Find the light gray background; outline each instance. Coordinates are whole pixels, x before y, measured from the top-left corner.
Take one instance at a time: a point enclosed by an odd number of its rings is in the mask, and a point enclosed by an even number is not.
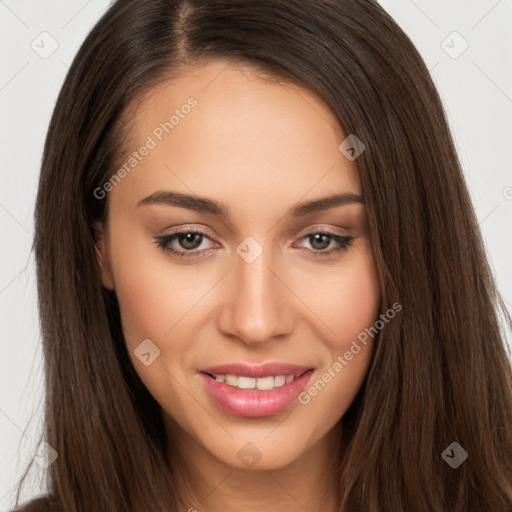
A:
[[[0,512],[13,507],[16,482],[28,459],[35,452],[41,425],[42,402],[44,398],[41,349],[36,302],[33,256],[30,251],[33,234],[33,211],[44,138],[52,110],[69,65],[88,32],[110,4],[105,0],[0,0],[0,49],[2,66],[0,72],[0,133],[1,149],[0,226],[2,243],[0,273],[0,312],[1,346],[0,369]],[[512,36],[512,0],[381,0],[382,4],[411,38],[426,61],[443,99],[499,286],[508,306],[512,310],[512,274],[509,263],[512,252],[512,173],[510,169],[510,151],[512,144]],[[36,480],[45,476],[42,468],[34,477],[33,488],[26,498],[45,492]],[[52,50],[53,38],[59,46],[47,59],[43,52]],[[459,55],[468,43],[467,51]]]

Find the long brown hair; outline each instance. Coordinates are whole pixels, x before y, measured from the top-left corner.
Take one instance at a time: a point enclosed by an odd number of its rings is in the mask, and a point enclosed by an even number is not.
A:
[[[96,260],[92,223],[105,217],[107,204],[93,193],[113,175],[129,134],[128,110],[154,85],[186,71],[187,66],[219,58],[247,63],[264,73],[308,87],[329,105],[346,134],[355,134],[367,147],[357,160],[381,289],[382,312],[397,302],[404,308],[378,335],[369,371],[360,392],[344,417],[344,445],[340,457],[340,511],[512,511],[512,376],[499,314],[510,328],[511,321],[494,284],[479,230],[439,96],[422,59],[408,37],[374,0],[117,0],[96,25],[75,57],[59,96],[46,139],[35,213],[35,249],[41,326],[45,358],[46,392],[45,439],[59,454],[48,470],[49,502],[59,511],[178,511],[177,460],[165,461],[168,444],[158,405],[137,377],[126,352],[115,293],[102,288]],[[467,460],[454,470],[441,455],[455,441],[469,454]]]

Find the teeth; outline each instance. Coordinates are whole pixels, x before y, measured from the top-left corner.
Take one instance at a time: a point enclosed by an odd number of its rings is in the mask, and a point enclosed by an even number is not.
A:
[[[233,386],[237,386],[238,382],[238,377],[237,377],[233,375],[225,375],[225,380],[226,384]]]
[[[274,377],[274,385],[275,387],[279,387],[284,385],[286,381],[286,377],[287,376],[281,375]]]
[[[218,382],[225,383],[231,386],[237,387],[240,389],[249,389],[270,390],[274,389],[276,387],[280,387],[291,382],[295,379],[295,375],[292,374],[288,375],[283,375],[271,376],[260,378],[253,378],[244,376],[226,375],[215,375],[214,377]]]
[[[274,382],[274,377],[270,376],[268,377],[260,378],[256,379],[256,385],[257,389],[262,390],[269,390],[273,389],[275,385]]]
[[[254,389],[256,385],[256,379],[254,378],[247,377],[243,376],[239,376],[238,379],[238,387],[241,389]]]

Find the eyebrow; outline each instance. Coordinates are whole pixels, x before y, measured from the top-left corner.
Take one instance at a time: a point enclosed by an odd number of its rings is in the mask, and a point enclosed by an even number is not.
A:
[[[224,204],[213,199],[171,191],[158,191],[137,202],[137,206],[143,206],[160,204],[190,209],[201,212],[209,213],[221,217],[228,217],[229,208]],[[300,217],[315,212],[323,211],[334,207],[357,203],[364,204],[363,196],[348,192],[321,198],[307,202],[303,202],[293,206],[287,213],[293,217]]]

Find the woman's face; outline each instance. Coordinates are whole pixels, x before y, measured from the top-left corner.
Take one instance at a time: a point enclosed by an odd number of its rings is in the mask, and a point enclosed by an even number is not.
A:
[[[109,212],[104,236],[98,236],[104,286],[115,290],[119,301],[124,335],[131,360],[142,381],[161,406],[169,435],[180,439],[182,446],[189,446],[234,467],[282,468],[325,439],[351,404],[367,372],[372,349],[371,336],[364,345],[357,337],[377,320],[380,290],[368,234],[361,187],[355,162],[345,157],[338,147],[346,136],[325,104],[305,88],[259,80],[252,70],[219,61],[192,68],[185,76],[152,89],[131,119],[130,152],[123,160],[124,168],[108,187]],[[340,202],[328,199],[340,195]]]

